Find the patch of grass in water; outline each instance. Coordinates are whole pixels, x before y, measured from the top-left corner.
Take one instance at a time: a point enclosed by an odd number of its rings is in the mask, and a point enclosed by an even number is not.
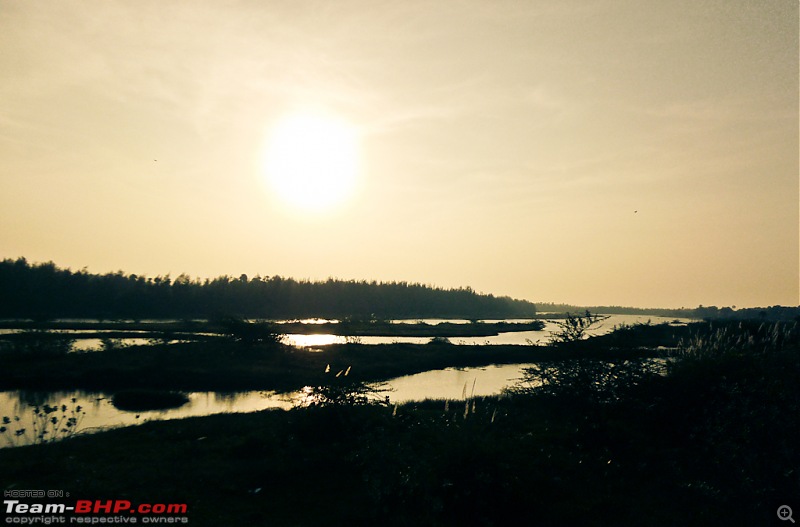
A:
[[[136,411],[161,410],[178,408],[188,403],[189,399],[184,393],[172,391],[149,390],[143,389],[122,390],[115,394],[112,399],[112,404],[119,410],[135,412]]]

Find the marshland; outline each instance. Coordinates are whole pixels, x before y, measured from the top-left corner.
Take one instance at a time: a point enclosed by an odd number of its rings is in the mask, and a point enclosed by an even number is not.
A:
[[[800,329],[795,308],[781,308],[733,318],[657,318],[630,323],[590,311],[556,314],[530,314],[527,319],[397,320],[341,315],[336,319],[257,320],[236,316],[136,320],[56,319],[19,317],[2,323],[0,385],[9,407],[3,409],[0,487],[61,489],[92,499],[123,499],[146,503],[165,499],[187,504],[192,524],[349,525],[504,525],[510,521],[546,525],[623,525],[644,522],[649,525],[758,524],[777,497],[798,494],[800,457],[795,441],[800,434]],[[446,398],[425,397],[436,390],[421,383],[416,396],[400,396],[391,386],[427,373],[455,372],[459,387]],[[458,339],[499,334],[527,336],[516,344],[466,344]],[[297,347],[286,335],[336,335],[345,342]],[[487,394],[480,373],[502,367],[514,368]],[[128,417],[115,425],[92,422],[91,413],[105,407]],[[393,342],[366,344],[358,339],[420,337],[425,343]],[[206,413],[179,413],[199,402],[217,401]],[[100,341],[98,349],[75,345],[83,340]],[[282,401],[260,407],[260,401]]]

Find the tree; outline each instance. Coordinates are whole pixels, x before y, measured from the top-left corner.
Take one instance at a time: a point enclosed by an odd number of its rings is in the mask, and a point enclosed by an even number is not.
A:
[[[584,316],[566,313],[565,321],[555,322],[559,329],[551,333],[549,341],[550,345],[561,345],[576,342],[584,339],[587,335],[587,331],[592,327],[610,317],[590,313],[590,311],[586,309]]]
[[[523,370],[523,376],[516,385],[506,391],[516,395],[537,395],[549,397],[556,397],[560,400],[582,403],[602,403],[618,400],[625,391],[644,382],[661,372],[664,366],[650,359],[618,360],[613,362],[570,354],[570,358],[561,360],[545,361]],[[593,314],[586,310],[584,315],[573,315],[567,312],[564,320],[556,323],[558,330],[552,332],[549,341],[550,345],[559,346],[574,345],[587,337],[587,331],[609,317]]]

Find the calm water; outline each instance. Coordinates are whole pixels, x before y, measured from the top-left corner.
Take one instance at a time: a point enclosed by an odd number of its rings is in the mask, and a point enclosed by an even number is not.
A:
[[[301,334],[289,334],[284,336],[284,343],[295,346],[313,348],[334,344],[354,342],[370,345],[400,343],[424,344],[430,341],[430,337],[367,336],[351,337],[326,334],[305,335]],[[546,343],[551,332],[558,329],[556,320],[543,320],[545,327],[540,331],[508,332],[486,337],[450,337],[451,343],[466,345],[472,344],[481,345],[485,344],[496,345],[525,345],[529,343]],[[587,331],[588,335],[601,335],[612,331],[616,325],[652,322],[654,324],[673,322],[674,318],[636,315],[611,315],[608,319]],[[77,351],[103,351],[104,345],[100,338],[80,338],[81,331],[67,330],[57,330],[53,332],[75,335],[76,339],[73,348]],[[424,322],[433,325],[443,322],[468,324],[470,320],[418,319],[391,320],[396,324]],[[144,338],[130,338],[112,339],[115,346],[129,346],[148,345],[152,340]],[[306,319],[298,321],[309,324],[321,324],[327,322],[338,322],[337,320],[315,319]],[[505,320],[485,320],[485,322],[529,322],[529,319],[507,319]],[[21,331],[16,329],[0,329],[0,334],[15,333]],[[119,330],[93,330],[92,333],[110,333]],[[690,321],[687,319],[679,319],[682,324]],[[286,320],[277,323],[295,322]]]
[[[189,403],[177,409],[141,412],[127,412],[116,409],[111,403],[109,394],[78,391],[64,392],[7,391],[0,393],[0,416],[21,417],[21,424],[12,424],[9,431],[0,435],[0,447],[9,446],[6,435],[21,426],[30,427],[33,409],[44,404],[55,406],[65,405],[69,408],[80,405],[84,414],[79,430],[88,432],[114,427],[135,425],[150,420],[172,419],[232,412],[250,412],[268,409],[290,409],[302,399],[302,391],[287,394],[259,391],[231,393],[207,392],[188,393]],[[496,395],[504,388],[514,384],[528,364],[517,364],[473,368],[436,370],[397,378],[387,382],[392,391],[388,394],[393,404],[426,399],[461,399],[465,397]],[[378,344],[399,342],[427,343],[430,337],[348,337],[329,335],[287,335],[286,342],[324,352],[324,348],[318,348],[327,344],[357,341],[366,344]],[[545,330],[503,333],[492,337],[478,337],[450,338],[452,342],[458,344],[526,344],[530,342],[545,342],[551,332],[557,329],[555,321],[545,321]],[[595,335],[606,334],[618,325],[651,322],[655,324],[673,321],[669,318],[626,315],[614,315],[588,333]],[[77,339],[77,349],[102,349],[101,339]],[[116,339],[121,345],[148,344],[148,339],[133,338],[129,339]],[[424,320],[430,324],[439,320]]]
[[[314,347],[351,342],[359,342],[365,344],[382,344],[401,343],[424,344],[430,341],[430,337],[385,337],[381,336],[367,337],[347,337],[328,334],[312,335],[289,334],[285,336],[284,342],[291,345],[302,347]],[[558,329],[557,320],[544,320],[545,326],[543,330],[537,331],[505,332],[494,336],[478,337],[450,337],[450,341],[455,344],[525,345],[529,343],[546,343],[551,333]],[[587,331],[587,335],[594,336],[601,335],[611,332],[616,326],[650,322],[654,324],[670,323],[677,320],[673,318],[636,315],[612,315],[606,320]],[[437,319],[426,319],[421,321],[432,324],[446,321]],[[413,323],[419,320],[398,321],[392,323]],[[676,319],[682,324],[689,323],[690,319]],[[527,320],[503,320],[507,322],[530,322]],[[457,323],[470,323],[466,320],[462,321],[450,321]],[[485,322],[500,322],[500,320],[488,320]]]
[[[80,404],[84,413],[79,430],[87,433],[109,428],[134,425],[153,420],[174,419],[223,413],[240,413],[271,409],[290,409],[302,399],[302,391],[280,394],[274,392],[254,391],[232,393],[204,392],[189,393],[189,403],[179,408],[159,411],[131,412],[119,410],[112,405],[109,394],[95,392],[73,391],[47,392],[25,390],[0,392],[0,416],[19,416],[22,420],[9,426],[10,430],[0,436],[0,447],[10,447],[7,435],[23,426],[30,429],[34,407],[44,405],[57,406],[66,405],[69,410]],[[530,364],[517,364],[473,368],[436,370],[392,379],[386,384],[393,390],[387,394],[393,404],[426,399],[461,399],[465,397],[495,395],[505,387],[512,385],[522,374],[522,369]]]

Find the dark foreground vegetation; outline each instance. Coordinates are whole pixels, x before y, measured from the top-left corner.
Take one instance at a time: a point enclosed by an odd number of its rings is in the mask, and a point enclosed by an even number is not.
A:
[[[0,486],[4,489],[64,489],[78,499],[125,499],[137,503],[187,503],[191,525],[585,525],[589,526],[770,525],[778,506],[800,497],[800,332],[796,323],[752,323],[694,326],[661,372],[655,363],[632,355],[629,360],[600,360],[600,350],[633,353],[637,348],[633,333],[652,334],[660,330],[627,327],[627,335],[554,347],[565,354],[530,369],[524,382],[502,397],[416,403],[397,407],[357,398],[330,397],[310,408],[159,422],[42,445],[0,450]]]

